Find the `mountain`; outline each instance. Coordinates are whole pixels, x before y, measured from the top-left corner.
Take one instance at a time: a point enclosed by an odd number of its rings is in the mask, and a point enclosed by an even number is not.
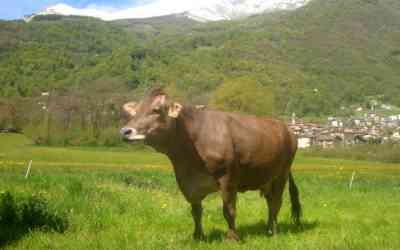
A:
[[[212,4],[198,8],[189,10],[185,13],[188,17],[198,21],[208,21],[231,20],[237,19],[265,12],[272,12],[280,10],[293,10],[300,7],[306,5],[309,0],[219,0]]]
[[[46,15],[62,15],[85,16],[96,17],[107,21],[125,19],[148,18],[152,17],[176,14],[182,14],[194,20],[204,22],[208,21],[231,20],[265,12],[271,12],[279,10],[292,10],[305,5],[310,0],[211,0],[198,3],[179,2],[174,2],[168,3],[167,0],[161,0],[143,6],[120,9],[110,9],[91,7],[83,9],[74,8],[65,4],[59,4],[49,7],[44,10],[30,16],[25,17],[25,21],[30,22],[35,16]]]
[[[223,83],[240,79],[256,81],[267,87],[274,93],[277,113],[287,115],[293,112],[302,116],[320,116],[340,113],[353,105],[367,105],[371,98],[400,107],[400,2],[396,0],[312,0],[304,7],[291,11],[282,11],[257,15],[231,21],[197,23],[183,14],[141,19],[128,19],[105,22],[97,18],[49,15],[41,16],[28,23],[20,21],[0,21],[0,97],[29,96],[51,89],[58,91],[67,91],[75,87],[82,91],[87,90],[87,96],[99,85],[104,84],[115,86],[114,92],[136,93],[156,85],[168,86],[189,102],[206,104],[218,87]]]

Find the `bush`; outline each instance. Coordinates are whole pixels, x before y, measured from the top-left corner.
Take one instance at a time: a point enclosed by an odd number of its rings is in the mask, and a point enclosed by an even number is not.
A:
[[[0,206],[0,225],[12,225],[18,222],[17,207],[13,196],[8,192],[5,193],[1,195]]]
[[[262,85],[255,81],[245,78],[239,78],[234,80],[225,82],[216,89],[211,98],[210,103],[211,106],[227,111],[236,112],[240,112],[257,115],[258,116],[270,116],[274,114],[275,107],[274,102],[274,95],[272,90]]]
[[[18,229],[18,231],[25,230],[41,229],[44,230],[53,230],[59,232],[64,232],[68,226],[68,222],[65,216],[60,214],[49,206],[47,200],[40,196],[34,195],[26,197],[18,197],[17,199],[9,192],[1,193],[0,200],[0,229],[4,229],[11,228]]]
[[[36,196],[32,196],[27,198],[27,199],[22,205],[22,211],[21,222],[22,226],[28,227],[30,229],[39,228],[44,229],[48,229],[53,230],[59,232],[64,232],[68,225],[67,220],[63,217],[59,216],[56,212],[49,208],[47,201],[42,198]]]

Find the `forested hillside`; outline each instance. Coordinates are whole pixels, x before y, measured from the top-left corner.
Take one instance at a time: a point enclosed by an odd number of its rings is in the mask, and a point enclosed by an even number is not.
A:
[[[265,97],[274,99],[269,102],[275,115],[287,115],[293,112],[305,116],[323,116],[340,112],[340,106],[361,105],[372,97],[391,104],[400,105],[400,2],[395,0],[339,0],[335,1],[315,0],[306,6],[295,11],[260,15],[236,21],[197,23],[180,16],[171,16],[146,20],[125,20],[106,22],[91,18],[50,16],[40,17],[29,23],[18,21],[0,21],[0,95],[4,97],[25,96],[36,96],[43,91],[52,91],[60,94],[74,88],[88,94],[99,85],[113,85],[112,91],[133,94],[154,85],[166,85],[175,97],[188,102],[207,104],[214,98],[219,86],[224,83],[233,82],[243,91],[255,82],[268,92]],[[243,86],[237,84],[238,80],[243,81]]]

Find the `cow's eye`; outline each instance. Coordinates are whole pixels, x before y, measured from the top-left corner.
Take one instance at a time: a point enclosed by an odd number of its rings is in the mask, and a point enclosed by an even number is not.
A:
[[[159,107],[155,107],[157,108],[153,108],[152,112],[156,114],[160,114],[161,112],[161,108]]]

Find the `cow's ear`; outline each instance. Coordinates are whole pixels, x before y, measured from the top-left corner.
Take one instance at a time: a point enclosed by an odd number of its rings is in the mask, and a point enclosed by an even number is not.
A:
[[[179,115],[182,109],[182,105],[178,103],[175,102],[171,104],[168,111],[168,116],[173,118],[177,118]]]
[[[123,105],[123,110],[127,116],[134,117],[136,114],[137,106],[138,106],[136,102],[130,102]]]

